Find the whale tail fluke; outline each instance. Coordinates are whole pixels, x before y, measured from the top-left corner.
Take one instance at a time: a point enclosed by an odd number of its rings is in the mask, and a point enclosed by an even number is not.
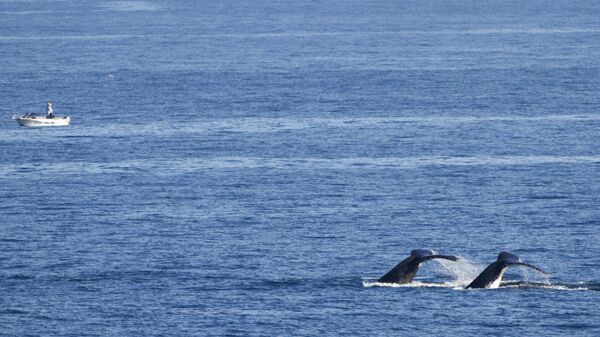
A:
[[[448,255],[435,255],[434,258],[450,260],[451,261],[458,261],[460,258],[456,256]]]
[[[523,262],[518,256],[508,252],[501,252],[498,256],[497,260],[490,264],[486,269],[482,271],[478,277],[469,284],[466,288],[497,288],[500,286],[503,275],[506,269],[513,266],[524,266],[535,270],[548,276],[548,273],[539,267]]]
[[[421,257],[421,262],[422,262],[433,259],[443,259],[453,261],[458,261],[459,259],[459,257],[450,255],[431,255],[427,256]]]
[[[522,262],[509,262],[511,263],[507,263],[507,265],[512,266],[516,265],[517,266],[523,266],[528,267],[537,271],[545,275],[549,275],[549,273],[539,267],[535,266],[534,265]]]
[[[542,273],[546,275],[548,275],[548,273],[542,269],[536,266],[523,262],[521,258],[514,254],[507,252],[501,252],[498,256],[497,262],[498,261],[503,261],[506,266],[523,266],[528,267]]]

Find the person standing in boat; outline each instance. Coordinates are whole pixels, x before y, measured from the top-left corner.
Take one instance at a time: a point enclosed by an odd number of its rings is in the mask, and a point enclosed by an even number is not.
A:
[[[47,118],[52,119],[54,117],[53,112],[53,106],[51,101],[48,101],[47,106]]]

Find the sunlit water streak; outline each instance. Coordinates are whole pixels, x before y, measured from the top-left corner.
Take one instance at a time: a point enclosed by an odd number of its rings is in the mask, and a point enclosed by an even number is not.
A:
[[[137,11],[157,11],[161,9],[161,6],[157,2],[145,1],[108,1],[110,2],[103,3],[102,7],[109,10],[116,11],[128,12]]]
[[[502,157],[426,157],[376,158],[340,158],[332,159],[310,158],[267,158],[245,157],[205,158],[169,159],[163,160],[138,160],[96,163],[74,162],[24,164],[0,164],[0,174],[34,174],[42,172],[56,174],[90,173],[95,174],[106,172],[143,171],[154,174],[165,175],[189,173],[212,169],[226,169],[239,168],[256,169],[263,168],[284,170],[297,169],[338,170],[369,169],[412,169],[430,166],[519,166],[561,164],[593,164],[600,163],[600,156],[504,156]]]

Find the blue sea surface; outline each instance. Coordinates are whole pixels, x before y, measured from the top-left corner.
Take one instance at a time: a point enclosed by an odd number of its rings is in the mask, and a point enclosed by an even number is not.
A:
[[[150,0],[146,1],[0,0],[0,336],[243,336],[334,335],[365,336],[591,336],[600,335],[600,1],[353,0],[243,1]],[[416,248],[427,248],[465,258],[458,264],[424,263],[413,286],[385,287],[373,282]],[[494,290],[465,290],[461,288],[502,251],[509,251],[550,272],[549,278],[517,269],[507,272],[505,286]],[[21,128],[10,117],[29,112],[43,113],[47,100],[53,100],[56,114],[72,116],[72,126],[59,128]]]

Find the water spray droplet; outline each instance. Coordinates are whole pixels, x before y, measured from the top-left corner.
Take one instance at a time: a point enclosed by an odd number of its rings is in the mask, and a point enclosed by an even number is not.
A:
[[[452,285],[456,287],[463,287],[469,284],[472,280],[476,278],[483,269],[470,261],[461,257],[458,261],[452,261],[440,259],[435,260],[445,273],[450,275],[453,279]]]

